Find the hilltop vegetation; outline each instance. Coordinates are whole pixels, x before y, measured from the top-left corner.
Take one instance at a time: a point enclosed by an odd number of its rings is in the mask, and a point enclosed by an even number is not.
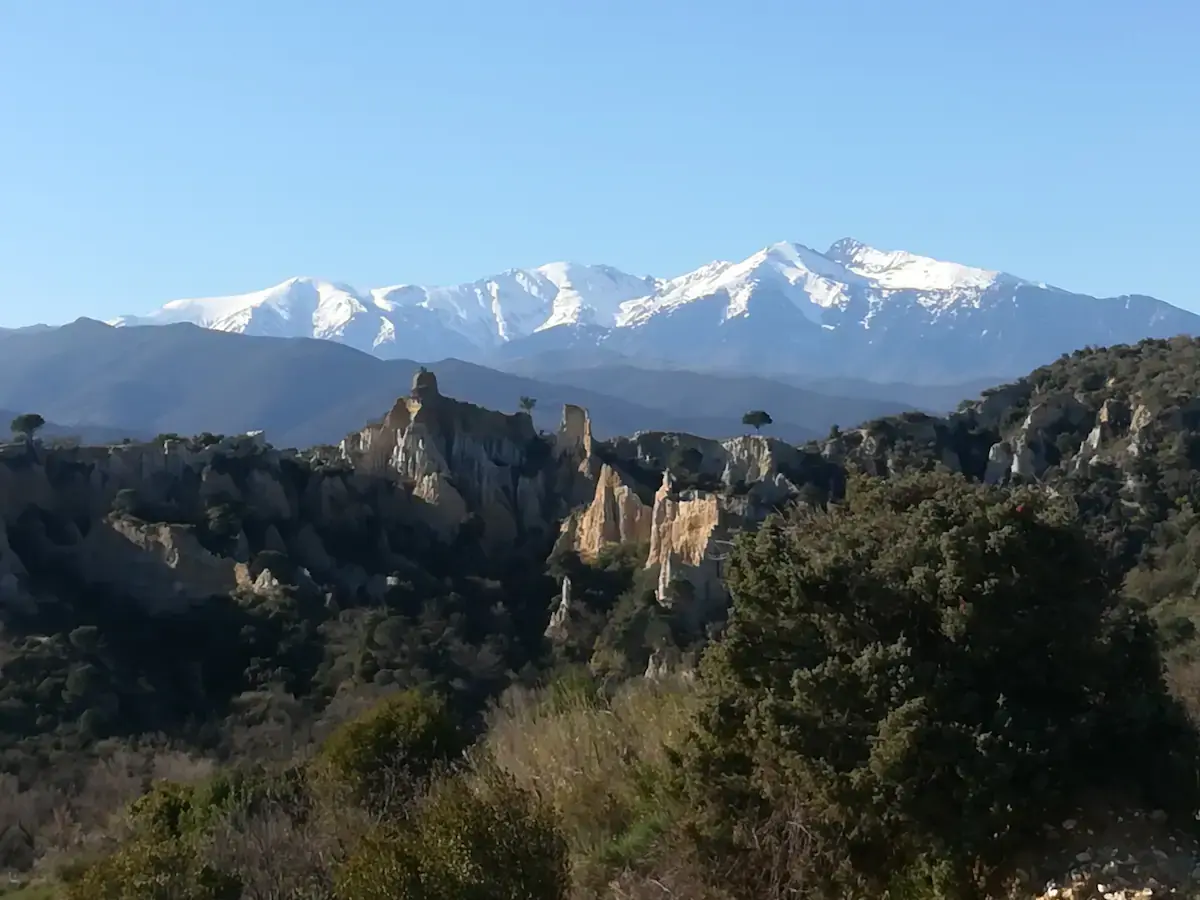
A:
[[[215,497],[196,507],[181,490],[168,507],[122,495],[117,519],[185,526],[216,553],[248,541],[247,583],[169,616],[70,574],[81,523],[42,511],[9,526],[8,542],[30,572],[41,603],[3,609],[0,708],[6,744],[0,787],[0,865],[73,898],[585,898],[957,898],[1029,896],[1033,880],[1061,876],[1077,850],[1046,827],[1152,810],[1160,833],[1191,841],[1199,808],[1200,592],[1200,342],[1177,340],[1079,352],[942,419],[911,414],[872,422],[808,448],[851,472],[844,495],[821,482],[807,499],[733,541],[724,570],[731,609],[706,632],[686,627],[686,610],[661,606],[644,546],[611,546],[590,562],[532,539],[496,557],[469,528],[447,545],[427,528],[399,485],[353,473],[318,455],[286,463],[294,516],[271,521]],[[371,573],[404,571],[380,591],[345,591],[294,558],[306,525],[335,559]],[[585,614],[566,642],[545,637],[563,574]],[[313,500],[333,480],[350,492],[344,516]],[[227,470],[247,498],[258,461],[251,455]]]

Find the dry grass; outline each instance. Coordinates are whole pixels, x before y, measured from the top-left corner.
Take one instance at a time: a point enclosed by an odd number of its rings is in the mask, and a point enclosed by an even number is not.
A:
[[[558,810],[570,847],[578,895],[595,897],[602,888],[613,897],[620,879],[627,884],[661,852],[679,809],[668,787],[668,748],[678,748],[688,731],[696,697],[686,682],[636,680],[609,699],[578,688],[537,692],[513,689],[491,712],[484,748],[495,763]],[[657,890],[647,882],[643,888]]]

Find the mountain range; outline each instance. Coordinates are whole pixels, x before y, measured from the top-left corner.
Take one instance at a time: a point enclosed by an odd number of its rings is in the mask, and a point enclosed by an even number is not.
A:
[[[993,270],[946,262],[902,251],[885,251],[845,238],[822,253],[797,243],[776,243],[739,262],[717,261],[675,278],[630,275],[610,266],[563,262],[509,271],[466,284],[440,288],[405,284],[364,290],[317,278],[293,278],[265,290],[233,296],[172,301],[146,315],[115,318],[113,326],[189,323],[213,330],[265,337],[308,337],[341,343],[382,358],[432,361],[450,357],[500,368],[556,368],[542,359],[568,356],[577,369],[624,359],[646,367],[732,372],[787,378],[849,378],[929,384],[993,381],[1022,373],[1078,348],[1200,332],[1200,317],[1149,296],[1091,297]]]
[[[407,393],[419,364],[412,360],[385,360],[332,341],[303,338],[284,339],[225,333],[182,323],[158,327],[116,327],[83,318],[60,328],[0,332],[0,408],[39,413],[56,424],[54,431],[95,439],[152,436],[159,433],[238,433],[262,429],[275,445],[301,447],[338,441]],[[447,394],[493,409],[516,410],[521,397],[535,397],[534,422],[540,429],[556,430],[564,403],[587,406],[597,438],[643,431],[677,431],[720,437],[745,433],[741,415],[753,408],[767,408],[775,420],[768,433],[797,442],[825,435],[833,424],[845,426],[914,408],[943,411],[974,392],[966,385],[960,392],[904,386],[880,386],[876,395],[866,383],[846,384],[848,396],[762,378],[678,371],[662,372],[615,364],[581,370],[562,369],[531,377],[450,358],[430,364]]]

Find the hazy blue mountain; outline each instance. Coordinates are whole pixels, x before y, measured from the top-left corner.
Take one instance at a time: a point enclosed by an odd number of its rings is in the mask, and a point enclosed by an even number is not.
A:
[[[264,431],[278,445],[300,446],[336,440],[385,413],[397,397],[407,392],[419,363],[408,360],[385,360],[329,340],[255,337],[210,330],[184,323],[158,327],[115,327],[83,318],[59,329],[0,333],[0,406],[39,413],[52,421],[133,430],[139,434]],[[754,395],[747,384],[727,385],[717,378],[706,388],[689,385],[685,374],[674,394],[642,398],[638,370],[627,371],[625,385],[599,377],[555,381],[518,376],[453,359],[431,364],[446,394],[493,408],[516,410],[520,396],[536,397],[535,421],[545,429],[556,428],[564,402],[588,407],[597,436],[648,430],[676,430],[720,437],[744,432],[740,419],[745,407],[769,405],[775,395],[776,435],[796,442],[826,433],[832,422],[851,423],[885,410],[873,402],[840,401],[763,380],[762,391],[783,391],[758,403],[743,403]]]

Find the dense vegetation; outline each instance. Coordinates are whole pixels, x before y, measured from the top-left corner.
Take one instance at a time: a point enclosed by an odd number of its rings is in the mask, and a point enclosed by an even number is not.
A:
[[[614,547],[592,563],[540,546],[497,565],[466,538],[447,548],[409,524],[382,543],[403,548],[411,566],[380,595],[330,599],[313,590],[261,523],[231,505],[172,511],[214,546],[241,533],[251,542],[252,575],[267,570],[283,582],[269,595],[230,596],[168,619],[73,580],[55,552],[75,524],[34,516],[8,536],[53,603],[4,612],[1,666],[0,868],[29,873],[67,898],[547,898],[964,898],[1004,896],[1053,823],[1092,807],[1161,809],[1173,829],[1192,830],[1200,803],[1200,642],[1200,479],[1199,344],[1160,341],[1069,356],[946,420],[906,416],[830,436],[830,455],[891,478],[852,477],[839,503],[807,503],[737,540],[728,563],[729,618],[700,634],[656,601],[643,547]],[[321,527],[330,551],[373,572],[380,520],[347,516]],[[984,485],[991,447],[1003,441],[1032,448],[1038,471],[1004,487]],[[565,642],[542,637],[563,575],[586,616]],[[655,655],[669,651],[685,674],[642,678]],[[1051,396],[1065,409],[1037,431],[1025,426]],[[127,495],[119,515],[165,516]],[[323,464],[310,462],[292,472],[300,488]],[[944,471],[949,446],[965,473]]]

